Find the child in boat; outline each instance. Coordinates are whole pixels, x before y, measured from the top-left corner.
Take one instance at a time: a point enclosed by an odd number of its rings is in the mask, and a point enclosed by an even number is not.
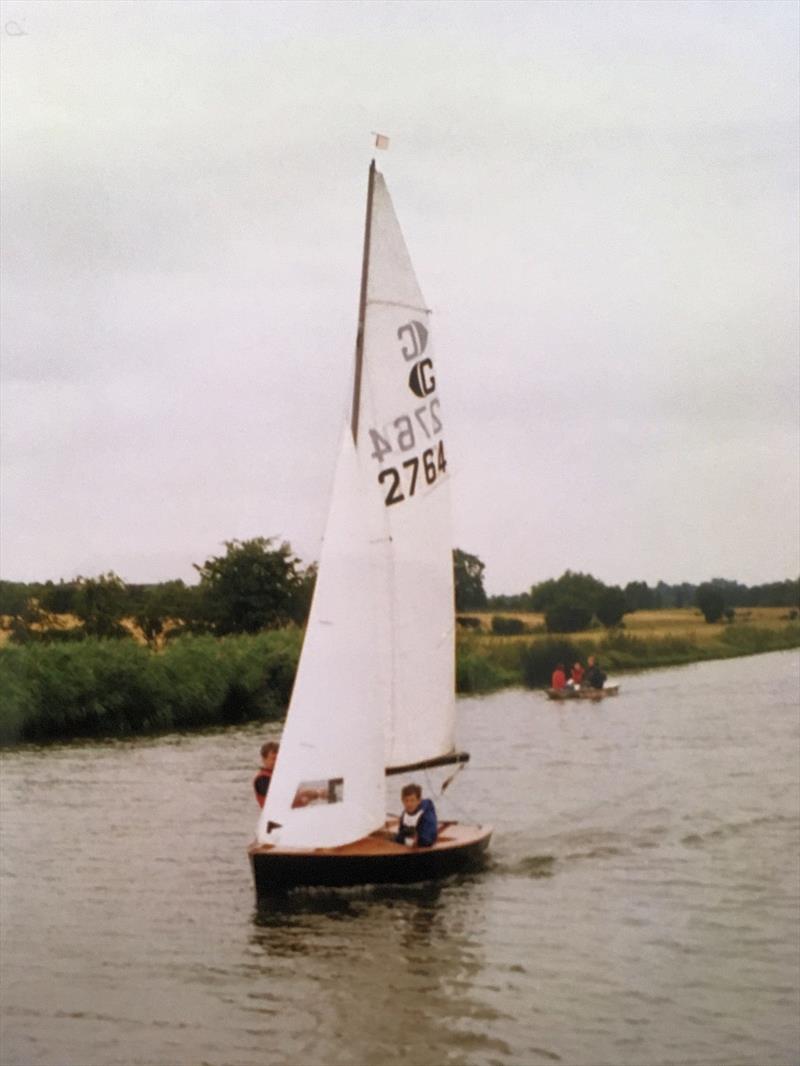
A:
[[[560,690],[566,687],[566,675],[564,665],[563,663],[558,663],[551,677],[551,688],[555,690]]]
[[[263,744],[260,750],[262,762],[261,767],[255,777],[253,783],[256,799],[260,807],[263,809],[279,749],[278,742],[270,741]]]
[[[394,837],[396,841],[410,846],[429,847],[437,841],[438,825],[435,809],[431,800],[422,798],[422,791],[419,785],[411,783],[404,786],[400,792],[404,810],[400,817],[398,834]]]
[[[582,682],[584,675],[584,669],[580,661],[576,661],[572,666],[570,680],[575,688],[579,688]]]

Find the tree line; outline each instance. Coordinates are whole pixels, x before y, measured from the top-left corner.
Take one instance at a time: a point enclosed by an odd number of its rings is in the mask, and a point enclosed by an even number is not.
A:
[[[225,636],[306,623],[316,578],[316,563],[303,567],[288,542],[258,537],[224,542],[225,553],[194,565],[199,581],[193,586],[177,580],[153,584],[129,584],[113,572],[66,581],[37,583],[0,581],[0,615],[6,616],[14,642],[83,640],[87,636],[108,638],[130,636],[130,621],[153,647],[183,633]],[[650,588],[645,581],[631,581],[626,586],[607,585],[592,575],[566,570],[562,576],[533,585],[527,593],[487,597],[484,586],[485,564],[475,555],[456,548],[453,553],[455,605],[458,612],[482,610],[544,613],[547,631],[557,633],[579,632],[596,622],[610,629],[620,625],[625,615],[633,611],[698,606],[709,623],[732,617],[736,608],[768,606],[796,609],[800,606],[800,579],[751,586],[719,578],[697,585],[686,583],[669,585],[662,581]],[[514,620],[500,618],[492,628],[499,633],[513,631],[503,627]],[[72,616],[74,624],[63,626],[64,615]]]
[[[696,597],[699,588],[709,586],[720,592],[726,605],[735,608],[762,607],[797,607],[800,603],[800,579],[787,580],[750,586],[735,581],[716,577],[701,585],[689,583],[669,584],[661,580],[651,587],[644,581],[630,581],[622,588],[629,611],[669,609],[697,606]],[[538,598],[536,594],[541,585],[534,585],[529,592],[519,594],[488,597],[484,604],[487,610],[497,609],[527,611],[540,610],[534,604]]]
[[[456,607],[458,611],[481,610],[543,613],[548,632],[567,633],[585,630],[595,621],[608,628],[618,627],[625,615],[640,610],[697,607],[709,623],[733,618],[736,608],[767,607],[783,607],[796,612],[800,606],[800,578],[749,587],[739,582],[718,578],[699,584],[683,583],[670,585],[662,581],[651,587],[645,581],[632,581],[624,586],[608,585],[591,575],[567,570],[561,576],[533,585],[529,591],[513,595],[487,596],[483,586],[484,565],[478,557],[456,550],[455,555]],[[492,628],[500,633],[502,626],[494,626],[495,618]]]
[[[287,542],[276,544],[274,538],[224,541],[225,555],[212,556],[202,564],[192,564],[200,576],[197,585],[188,585],[179,579],[155,584],[129,584],[113,572],[67,581],[28,584],[0,581],[0,614],[10,619],[11,639],[19,644],[39,640],[77,641],[88,637],[117,638],[131,635],[127,622],[132,622],[152,647],[185,633],[221,636],[256,632],[292,624],[303,625],[307,617],[316,576],[316,564],[303,567]],[[63,626],[63,615],[71,615],[76,624]]]

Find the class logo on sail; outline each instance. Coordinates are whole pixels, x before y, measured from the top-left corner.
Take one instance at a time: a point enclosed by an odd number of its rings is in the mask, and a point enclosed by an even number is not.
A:
[[[428,341],[428,331],[425,325],[418,321],[414,320],[400,327],[397,332],[398,338],[402,343],[401,352],[407,362],[415,362],[410,371],[408,382],[410,390],[419,398],[423,398],[429,395],[435,390],[436,382],[433,372],[433,365],[430,358],[421,358],[424,354]]]

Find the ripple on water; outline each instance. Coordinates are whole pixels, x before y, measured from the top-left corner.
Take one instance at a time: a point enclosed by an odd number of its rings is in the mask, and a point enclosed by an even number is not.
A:
[[[157,1063],[253,1066],[452,1063],[456,1066],[565,1062],[577,1066],[718,1062],[778,1066],[800,1061],[798,1029],[798,721],[785,693],[794,691],[795,658],[791,654],[636,676],[601,711],[555,714],[539,696],[520,691],[460,703],[460,741],[473,752],[476,773],[462,775],[438,803],[444,817],[453,796],[496,825],[492,863],[485,873],[436,885],[296,893],[255,908],[244,846],[253,822],[252,761],[262,736],[258,727],[121,745],[79,745],[6,754],[3,760],[2,990],[4,1061],[42,1066],[134,1066]],[[774,679],[773,692],[763,695],[764,676]]]

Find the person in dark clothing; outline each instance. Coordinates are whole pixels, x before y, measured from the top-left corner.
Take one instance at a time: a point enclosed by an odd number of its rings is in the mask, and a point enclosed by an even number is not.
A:
[[[404,809],[399,822],[399,828],[395,840],[410,846],[429,847],[437,841],[438,823],[434,806],[431,800],[422,798],[422,789],[417,784],[407,784],[401,791],[401,797]]]
[[[589,656],[587,670],[584,679],[585,684],[592,688],[600,690],[604,686],[607,676],[602,670],[594,656]]]
[[[262,745],[260,752],[262,760],[262,764],[253,781],[253,785],[257,802],[263,808],[271,780],[279,748],[278,742],[270,741]]]

